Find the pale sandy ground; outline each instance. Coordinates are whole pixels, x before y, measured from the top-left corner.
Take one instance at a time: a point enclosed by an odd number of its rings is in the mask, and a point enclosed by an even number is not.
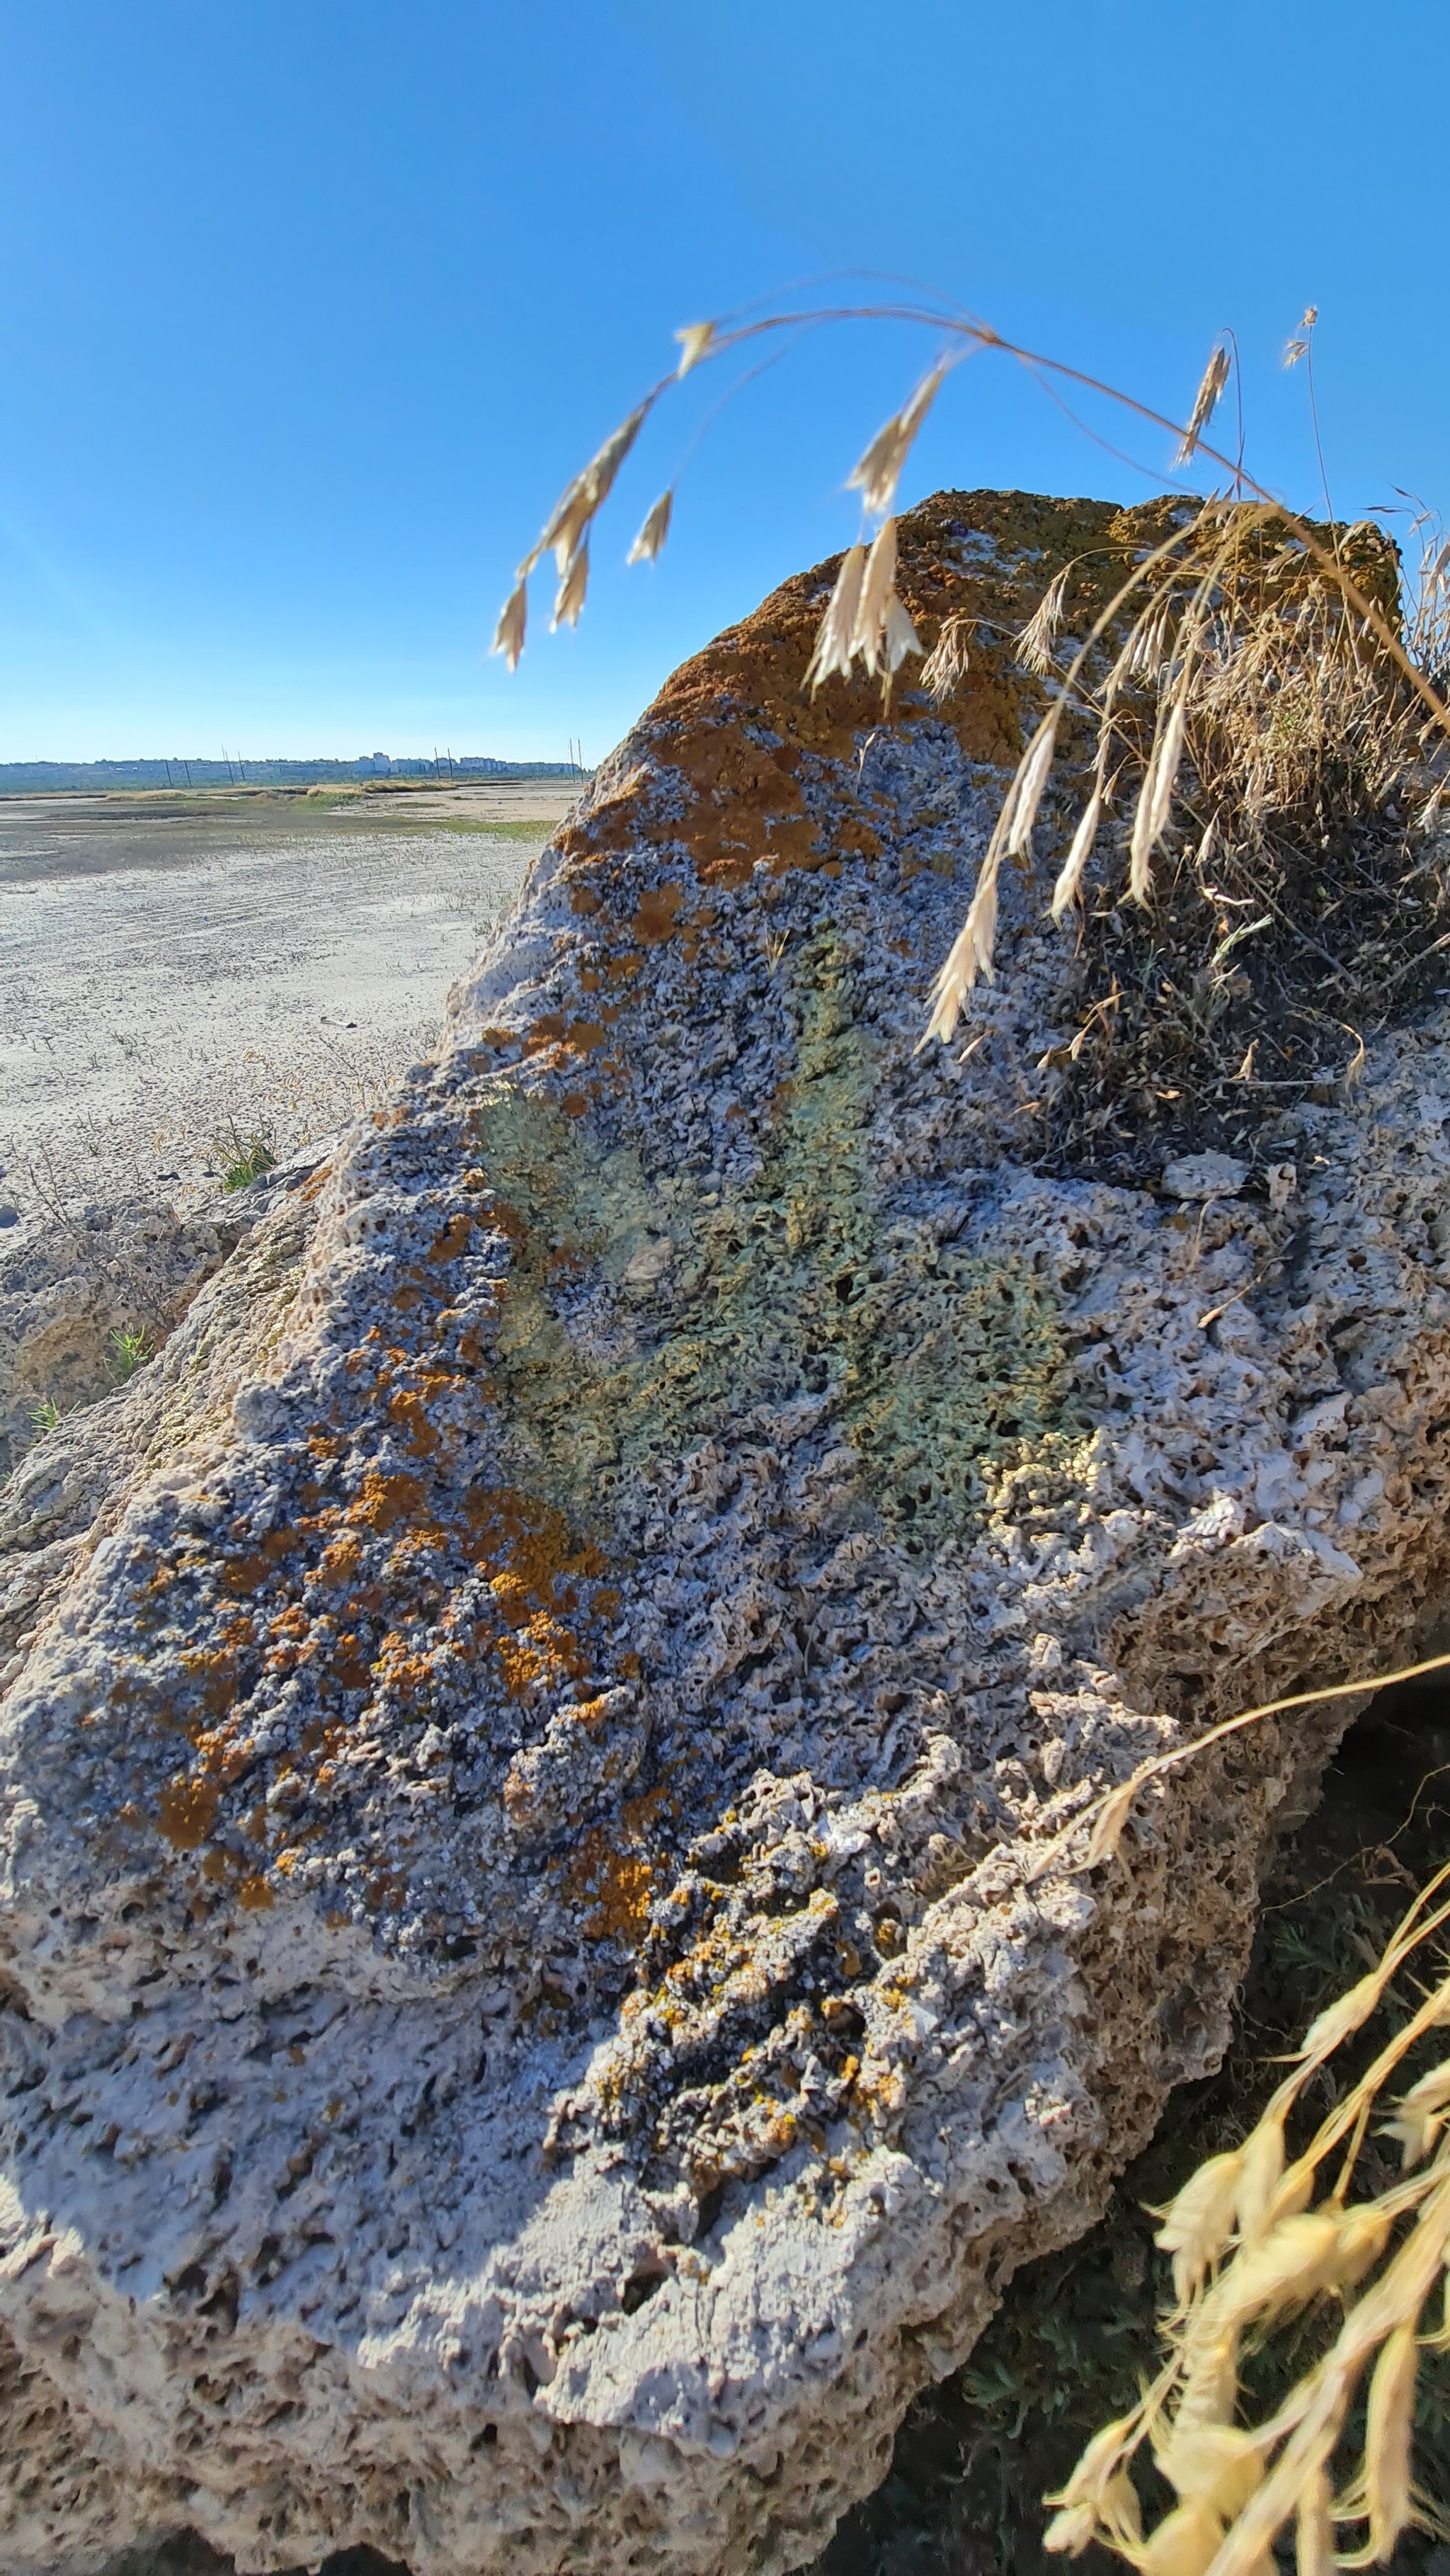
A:
[[[317,799],[235,794],[0,799],[0,1201],[24,1217],[88,1201],[110,1205],[140,1189],[183,1206],[216,1193],[221,1139],[261,1129],[278,1156],[371,1106],[402,1067],[431,1051],[448,987],[513,900],[530,857],[577,795],[577,788],[511,782],[477,788],[359,796],[338,807]]]

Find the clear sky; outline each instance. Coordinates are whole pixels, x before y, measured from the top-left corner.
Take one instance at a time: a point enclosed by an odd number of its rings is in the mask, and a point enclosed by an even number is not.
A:
[[[1232,323],[1243,351],[1250,465],[1302,507],[1320,500],[1301,372],[1285,377],[1279,355],[1306,302],[1320,306],[1316,366],[1331,492],[1340,513],[1450,492],[1446,234],[1438,130],[1450,56],[1445,0],[969,0],[729,0],[215,0],[0,0],[0,758],[432,749],[560,758],[571,734],[599,758],[675,662],[789,572],[850,540],[858,514],[842,483],[857,453],[933,352],[896,328],[808,340],[720,415],[681,481],[674,538],[658,566],[624,571],[629,538],[728,380],[703,368],[648,430],[600,527],[593,593],[579,631],[550,636],[543,578],[518,676],[485,656],[499,600],[561,484],[667,362],[674,327],[847,264],[914,274],[1020,336],[1182,415],[1217,329]],[[1153,483],[1093,444],[1014,369],[978,358],[951,379],[913,458],[903,504],[946,482],[1140,497]],[[1156,474],[1166,440],[1112,432]]]

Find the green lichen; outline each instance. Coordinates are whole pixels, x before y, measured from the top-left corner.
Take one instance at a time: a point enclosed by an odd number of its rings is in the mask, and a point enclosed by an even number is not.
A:
[[[961,1251],[881,1210],[871,1177],[870,1131],[876,1095],[877,1047],[853,1013],[847,972],[835,942],[822,938],[797,963],[798,1057],[779,1137],[754,1189],[707,1204],[691,1183],[652,1188],[632,1147],[600,1156],[578,1124],[500,1075],[481,1087],[473,1121],[492,1190],[524,1221],[502,1300],[496,1374],[518,1478],[589,1520],[616,1473],[676,1462],[755,1404],[835,1389],[840,1426],[860,1458],[864,1520],[877,1515],[898,1542],[925,1548],[966,1530],[983,1509],[982,1467],[1036,1446],[1067,1426],[1058,1320],[1049,1291],[1026,1263]],[[578,1316],[567,1329],[558,1310],[562,1282],[602,1272],[617,1291],[597,1334]],[[648,1286],[630,1287],[630,1262],[667,1238],[672,1249],[668,1321]]]

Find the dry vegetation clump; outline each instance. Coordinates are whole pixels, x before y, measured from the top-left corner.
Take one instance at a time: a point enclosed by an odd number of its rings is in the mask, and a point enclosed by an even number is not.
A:
[[[1073,571],[1058,577],[1018,645],[1024,659],[1057,686],[1041,722],[1057,768],[1055,917],[1076,937],[1077,1032],[1045,1061],[1063,1073],[1049,1116],[1042,1165],[1126,1181],[1156,1176],[1166,1153],[1190,1144],[1276,1159],[1295,1107],[1354,1077],[1372,1035],[1450,984],[1450,841],[1438,820],[1449,745],[1376,625],[1414,652],[1438,648],[1445,615],[1445,561],[1432,557],[1408,621],[1401,611],[1398,552],[1373,526],[1314,528],[1330,567],[1313,559],[1294,525],[1260,504],[1206,502],[1139,576],[1086,648],[1057,642],[1075,607]],[[933,1026],[944,1036],[984,960],[969,916],[956,977],[944,968]],[[1336,577],[1337,565],[1378,613],[1373,624],[1353,606]],[[982,883],[1013,841],[1031,846],[1010,822]]]

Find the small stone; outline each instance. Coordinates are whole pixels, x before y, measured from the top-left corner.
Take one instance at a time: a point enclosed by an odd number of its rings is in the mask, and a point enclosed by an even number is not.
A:
[[[1169,1164],[1163,1173],[1163,1188],[1168,1195],[1188,1200],[1204,1200],[1220,1197],[1234,1197],[1242,1190],[1249,1176],[1249,1167],[1220,1152],[1206,1151],[1196,1155],[1185,1156]]]
[[[12,1203],[0,1202],[0,1228],[8,1228],[19,1224],[19,1211]]]

